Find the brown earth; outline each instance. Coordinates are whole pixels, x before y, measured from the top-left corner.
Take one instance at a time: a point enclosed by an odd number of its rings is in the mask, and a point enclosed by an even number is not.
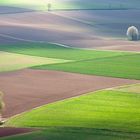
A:
[[[4,111],[3,112],[3,116],[5,117],[9,117],[23,112],[42,105],[60,100],[71,97],[80,95],[85,93],[102,89],[107,88],[128,84],[138,83],[140,81],[134,80],[123,79],[117,78],[113,78],[97,76],[93,76],[78,74],[62,72],[54,71],[43,70],[39,70],[23,69],[25,70],[15,71],[17,72],[0,73],[0,89],[4,94],[4,101],[6,106]]]
[[[23,134],[28,133],[33,131],[33,129],[25,128],[0,128],[0,137],[11,136],[12,135]]]
[[[40,41],[47,42],[52,42],[67,45],[74,47],[93,49],[112,50],[134,51],[139,51],[140,53],[140,47],[139,42],[136,42],[128,41],[124,39],[116,39],[104,36],[97,35],[96,30],[95,32],[96,27],[92,26],[93,25],[88,24],[88,21],[91,17],[88,17],[88,13],[87,15],[86,12],[82,12],[83,18],[79,17],[79,15],[73,16],[76,15],[68,12],[61,12],[63,13],[56,11],[58,12],[29,12],[6,14],[0,14],[0,44],[11,44],[27,42],[33,42],[31,41],[40,42]],[[97,18],[95,13],[92,17],[93,18],[91,19]]]
[[[50,71],[34,70],[27,69],[21,71],[5,73],[0,73],[0,89],[4,94],[4,101],[6,106],[2,116],[9,117],[36,107],[49,103],[71,97],[80,95],[91,91],[95,91],[101,89],[128,84],[132,84],[140,81],[134,80],[123,79],[117,78],[111,78],[96,76],[91,76],[61,72],[54,71]],[[96,36],[95,32],[92,27],[85,23],[74,19],[66,18],[65,15],[63,16],[56,15],[55,13],[35,12],[28,12],[23,9],[12,9],[9,7],[6,8],[0,7],[0,44],[12,44],[24,42],[32,40],[39,41],[49,41],[62,44],[69,45],[73,47],[108,50],[112,50],[135,51],[140,51],[140,47],[139,42],[133,42],[116,39],[108,39]],[[34,130],[23,128],[0,128],[0,137],[8,136],[17,134],[28,133]]]

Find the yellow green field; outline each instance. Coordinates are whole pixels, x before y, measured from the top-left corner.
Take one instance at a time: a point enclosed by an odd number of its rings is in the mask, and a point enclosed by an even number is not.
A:
[[[36,138],[40,139],[40,135],[42,139],[55,140],[80,140],[95,140],[136,140],[140,139],[140,124],[139,126],[140,118],[140,94],[132,92],[125,92],[119,91],[115,89],[105,90],[90,93],[85,95],[70,99],[68,99],[40,107],[13,117],[7,122],[6,126],[23,127],[30,127],[43,128],[41,132],[35,132],[29,135],[25,135],[12,137],[3,139],[1,140],[17,140],[19,139],[24,140],[28,140]],[[135,88],[135,85],[131,85],[132,88]],[[138,87],[139,89],[140,85],[139,83]]]
[[[129,85],[120,87],[115,89],[116,90],[121,92],[125,92],[136,93],[140,93],[140,84],[137,84],[133,85]]]
[[[0,72],[9,71],[17,70],[33,66],[46,64],[61,63],[69,61],[67,60],[59,59],[47,58],[35,56],[23,55],[21,54],[11,53],[0,51]]]

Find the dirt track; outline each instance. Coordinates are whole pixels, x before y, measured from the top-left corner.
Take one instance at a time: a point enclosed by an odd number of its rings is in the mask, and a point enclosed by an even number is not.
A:
[[[121,79],[117,78],[111,78],[96,76],[91,76],[79,74],[66,73],[64,72],[50,71],[36,70],[26,69],[21,71],[5,73],[0,73],[0,89],[4,94],[4,99],[6,106],[5,110],[3,113],[4,117],[9,117],[11,116],[33,108],[42,105],[52,102],[79,95],[92,91],[95,91],[100,89],[109,88],[116,86],[134,83],[136,83],[139,81],[134,80]]]

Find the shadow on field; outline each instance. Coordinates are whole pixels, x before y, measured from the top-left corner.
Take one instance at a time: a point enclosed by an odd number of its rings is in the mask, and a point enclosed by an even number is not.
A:
[[[6,140],[16,140],[20,139],[25,140],[40,140],[38,139],[45,140],[79,140],[94,140],[92,139],[99,140],[131,140],[138,139],[140,138],[140,134],[136,133],[132,133],[117,131],[110,130],[104,129],[89,128],[73,127],[50,127],[46,128],[41,131],[37,131],[34,133],[18,136],[17,136],[6,138]]]
[[[15,7],[11,6],[13,7],[9,6],[0,6],[0,14],[13,14],[20,13],[31,12],[35,11],[35,10],[24,8]]]

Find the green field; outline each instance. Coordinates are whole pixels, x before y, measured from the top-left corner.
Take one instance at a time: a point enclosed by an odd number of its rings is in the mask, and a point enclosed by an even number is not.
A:
[[[108,57],[122,55],[128,54],[130,53],[117,52],[103,51],[87,50],[68,48],[58,45],[53,44],[49,44],[33,43],[30,43],[28,44],[9,45],[0,45],[0,51],[4,51],[16,53],[28,55],[44,57],[51,58],[61,59],[72,60],[80,60],[91,59]]]
[[[10,71],[17,70],[25,68],[30,67],[37,65],[49,64],[56,63],[63,63],[69,61],[67,60],[60,59],[46,58],[34,56],[25,55],[13,53],[11,53],[0,51],[0,72]]]
[[[7,122],[6,126],[23,127],[36,127],[43,128],[43,130],[32,134],[19,136],[16,136],[12,139],[33,139],[40,138],[44,139],[46,138],[50,140],[62,139],[67,140],[79,140],[79,138],[83,140],[87,139],[90,140],[96,139],[97,140],[135,140],[140,139],[140,101],[139,103],[140,98],[140,94],[123,92],[115,90],[104,90],[78,97],[61,101],[47,105],[41,107],[28,112],[22,114],[12,118]],[[11,140],[12,138],[11,136],[10,138],[4,138],[7,140]]]
[[[103,58],[99,58],[90,60],[82,60],[80,61],[67,63],[59,64],[45,65],[33,67],[36,69],[43,69],[56,70],[70,72],[85,74],[96,75],[106,76],[115,77],[125,78],[132,79],[140,79],[140,54],[133,54],[133,55],[115,56]]]
[[[94,75],[108,76],[113,77],[117,77],[133,79],[140,79],[140,54],[138,53],[119,52],[107,51],[86,50],[78,49],[66,48],[58,45],[50,44],[26,44],[22,45],[16,45],[0,46],[0,50],[9,52],[22,54],[27,55],[37,56],[51,58],[67,60],[73,60],[73,62],[69,62],[58,64],[37,65],[32,68],[37,69],[41,69],[56,70],[70,72],[85,74]]]
[[[30,133],[5,137],[1,137],[0,140],[140,140],[140,84],[133,84],[135,85],[130,85],[107,89],[89,93],[79,96],[59,101],[35,108],[12,117],[8,119],[2,127],[33,128],[37,130]],[[135,79],[140,80],[140,52],[137,53],[133,52],[110,51],[88,50],[74,48],[70,48],[67,46],[59,45],[48,43],[24,43],[26,44],[6,45],[0,45],[0,73],[5,72],[19,70],[26,68],[41,70],[52,70],[99,76],[124,78],[129,79]],[[111,0],[65,0],[0,0],[0,6],[19,7],[11,10],[8,8],[0,11],[1,15],[4,14],[8,17],[10,12],[15,14],[14,9],[16,12],[22,8],[36,10],[47,10],[48,3],[51,3],[51,9],[57,13],[57,10],[74,10],[74,17],[69,15],[70,19],[79,19],[75,22],[81,21],[85,21],[90,25],[94,25],[82,31],[88,32],[91,36],[92,35],[89,29],[93,27],[94,32],[98,35],[107,37],[107,36],[123,38],[121,37],[126,37],[126,31],[129,26],[132,25],[140,27],[139,13],[140,7],[140,0],[117,0],[119,1]],[[79,18],[78,15],[78,9],[81,9],[79,13]],[[82,13],[85,8],[86,14]],[[86,25],[81,25],[81,27],[86,27]],[[0,91],[0,101],[2,96]],[[83,34],[80,38],[85,37]],[[62,23],[64,18],[62,17]],[[74,25],[74,20],[72,23]],[[10,30],[10,25],[8,29]]]
[[[46,1],[44,0],[26,0],[22,1],[18,0],[1,0],[0,3],[2,5],[16,6],[21,7],[27,8],[36,9],[42,10],[47,9],[47,4],[50,3],[52,4],[52,9],[117,9],[134,8],[139,8],[140,3],[139,0],[131,0],[119,1],[101,0],[87,0],[86,2],[82,0],[58,0],[60,1],[52,0],[51,1],[47,0]]]

